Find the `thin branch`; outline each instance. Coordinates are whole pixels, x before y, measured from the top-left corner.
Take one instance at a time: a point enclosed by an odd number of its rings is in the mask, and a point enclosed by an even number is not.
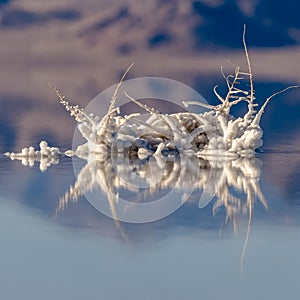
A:
[[[231,82],[229,80],[230,76],[231,77],[233,76],[231,75],[226,76],[224,72],[222,65],[221,67],[221,73],[227,84],[228,90],[230,88]]]
[[[60,100],[60,103],[65,107],[67,111],[69,111],[71,116],[74,116],[76,121],[81,122],[85,121],[79,117],[82,116],[92,124],[90,125],[95,125],[95,123],[87,113],[82,109],[77,106],[70,105],[66,98],[63,94],[61,94],[59,90],[49,82],[48,81],[48,85],[53,92],[57,95]]]
[[[142,103],[134,98],[128,95],[128,94],[125,90],[124,92],[125,96],[128,98],[140,107],[151,114],[160,114],[160,112],[149,106],[143,103]]]
[[[214,92],[218,99],[223,103],[225,103],[226,99],[223,99],[218,93],[216,89],[217,89],[218,85],[215,85],[213,89]]]
[[[249,73],[250,89],[250,95],[251,95],[250,99],[250,103],[252,104],[254,99],[254,95],[253,78],[252,68],[251,65],[249,55],[246,42],[246,26],[244,23],[243,37],[243,41],[244,49],[246,57]]]
[[[126,69],[117,86],[112,97],[110,105],[108,112],[109,115],[110,113],[115,107],[115,105],[118,93],[121,86],[126,76],[134,64],[134,62],[132,62],[130,66]]]
[[[269,97],[268,97],[263,105],[260,109],[258,113],[256,115],[251,124],[251,126],[255,126],[259,124],[260,122],[260,120],[266,106],[271,99],[277,95],[282,93],[288,90],[293,88],[297,88],[300,86],[296,85],[293,85],[295,86],[290,86],[284,89],[273,94]]]
[[[196,105],[201,106],[205,108],[207,108],[213,110],[215,109],[215,106],[211,105],[196,101],[184,101],[182,102],[185,107],[187,107],[191,105]]]

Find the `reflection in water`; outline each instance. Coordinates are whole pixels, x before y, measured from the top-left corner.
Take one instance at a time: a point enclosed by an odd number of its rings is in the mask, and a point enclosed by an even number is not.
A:
[[[126,198],[127,204],[126,209],[130,209],[131,203],[154,201],[163,195],[175,190],[180,194],[193,189],[196,195],[200,195],[199,208],[206,206],[211,200],[215,199],[212,208],[212,215],[217,214],[220,210],[225,210],[226,214],[225,222],[232,222],[235,234],[238,230],[238,224],[237,219],[240,214],[248,215],[248,226],[241,258],[241,266],[242,266],[249,236],[254,205],[257,198],[267,210],[267,203],[263,195],[259,184],[262,163],[257,157],[230,160],[206,158],[193,156],[186,156],[172,159],[153,156],[143,160],[137,158],[115,157],[104,162],[93,155],[85,156],[85,162],[78,174],[76,182],[70,188],[61,199],[55,213],[56,216],[63,211],[71,203],[77,202],[80,196],[85,195],[89,199],[90,193],[104,193],[116,226],[123,238],[128,239],[119,219],[116,207],[121,198]]]
[[[40,150],[36,150],[31,146],[27,148],[23,148],[21,152],[19,153],[12,153],[6,152],[5,155],[13,160],[20,160],[22,164],[22,165],[32,167],[34,166],[35,162],[39,163],[39,168],[41,172],[45,172],[51,165],[55,165],[59,163],[59,155],[62,155],[58,147],[50,147],[46,141],[41,141],[39,145],[40,146]]]
[[[241,158],[229,161],[198,158],[194,156],[187,156],[180,159],[164,159],[160,157],[153,156],[143,160],[136,158],[131,160],[127,159],[110,159],[104,162],[93,157],[87,157],[87,161],[78,174],[76,182],[69,190],[61,200],[56,213],[62,212],[68,203],[76,201],[79,196],[87,194],[99,189],[106,194],[112,211],[114,211],[114,204],[122,194],[123,198],[128,191],[131,199],[127,199],[129,206],[131,202],[142,201],[147,201],[154,198],[153,195],[159,192],[174,189],[181,191],[193,189],[203,191],[199,204],[200,208],[205,206],[216,196],[217,200],[213,206],[213,214],[216,214],[221,207],[224,207],[226,211],[226,220],[233,222],[235,230],[237,230],[236,216],[249,210],[252,206],[253,201],[257,197],[266,208],[267,206],[266,201],[263,196],[259,184],[261,168],[261,161],[257,158]],[[136,182],[137,177],[139,180],[139,186],[132,184]],[[244,193],[246,199],[242,198]],[[114,219],[118,219],[117,214]],[[146,185],[150,188],[145,189]],[[144,185],[140,182],[143,181]]]
[[[121,199],[126,200],[126,207],[122,208],[129,211],[134,203],[150,203],[175,191],[172,197],[181,197],[180,202],[192,201],[196,198],[199,203],[199,208],[205,208],[213,199],[212,210],[213,217],[220,211],[225,211],[225,223],[231,222],[235,233],[238,233],[238,215],[248,215],[248,229],[242,256],[243,259],[249,236],[254,203],[257,199],[267,209],[267,203],[261,191],[259,183],[260,179],[262,162],[256,157],[223,160],[224,158],[191,155],[171,156],[164,157],[160,156],[149,156],[143,160],[136,156],[125,156],[118,154],[113,157],[109,157],[104,161],[92,153],[82,158],[73,157],[73,165],[78,168],[76,181],[60,200],[55,212],[55,217],[66,209],[70,203],[76,203],[81,196],[85,196],[89,200],[91,195],[95,194],[100,203],[90,202],[95,206],[104,205],[103,200],[107,203],[116,226],[122,237],[127,240],[126,234],[122,227],[117,207]],[[41,149],[35,152],[35,157],[41,166],[46,166],[50,158],[58,164],[59,160],[54,159],[57,155],[53,148],[41,143]],[[23,165],[32,166],[32,162],[24,161],[24,156],[9,156],[13,159],[20,159]],[[53,155],[42,155],[46,151],[53,149]],[[46,171],[45,167],[39,170]]]

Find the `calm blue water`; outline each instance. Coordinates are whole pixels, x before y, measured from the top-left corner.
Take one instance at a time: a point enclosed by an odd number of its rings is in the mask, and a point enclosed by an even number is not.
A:
[[[299,255],[300,245],[300,217],[299,192],[292,190],[291,178],[280,178],[280,182],[285,182],[289,190],[279,185],[273,172],[280,172],[271,168],[276,161],[293,159],[291,154],[265,153],[258,156],[264,163],[260,184],[269,206],[266,211],[260,203],[255,203],[249,240],[242,264],[241,257],[247,230],[247,215],[238,217],[238,232],[234,235],[232,223],[224,224],[225,213],[221,212],[214,217],[211,212],[212,205],[199,209],[196,202],[187,203],[172,215],[160,221],[139,225],[121,223],[122,229],[118,228],[114,222],[97,211],[82,196],[77,203],[71,203],[55,217],[55,211],[60,198],[75,180],[71,159],[63,159],[59,165],[53,166],[45,173],[40,173],[37,166],[31,169],[23,166],[18,162],[1,157],[0,191],[1,237],[0,275],[1,289],[0,294],[2,299],[181,299],[196,299],[202,297],[206,299],[228,298],[235,299],[280,299],[284,297],[295,299],[300,291],[298,280],[300,273]]]

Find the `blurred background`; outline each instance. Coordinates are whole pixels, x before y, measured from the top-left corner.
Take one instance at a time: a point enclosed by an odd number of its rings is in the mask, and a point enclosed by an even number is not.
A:
[[[291,0],[282,1],[260,0],[204,0],[192,1],[138,0],[116,1],[102,0],[96,1],[62,0],[35,1],[31,0],[0,0],[0,152],[17,151],[26,146],[32,145],[37,146],[41,139],[47,139],[50,144],[67,149],[71,148],[75,122],[61,106],[48,85],[48,81],[58,87],[71,103],[84,107],[103,90],[118,82],[123,72],[131,62],[135,64],[128,77],[155,76],[178,80],[192,87],[204,96],[209,103],[218,103],[211,89],[215,84],[219,85],[221,93],[227,91],[219,67],[224,66],[227,72],[233,71],[230,63],[246,68],[246,63],[242,43],[243,24],[247,24],[247,40],[253,69],[257,100],[260,104],[270,95],[288,85],[300,84],[300,35],[299,2]],[[298,151],[300,144],[300,89],[295,89],[278,96],[268,106],[262,120],[265,142],[263,151],[291,152],[289,159],[283,160],[274,155],[268,156],[268,174],[285,192],[298,190],[300,158]],[[235,113],[240,113],[246,108],[241,106]]]
[[[258,201],[253,202],[253,216],[246,209],[237,215],[238,233],[234,232],[234,225],[223,208],[213,217],[212,210],[216,197],[203,210],[198,207],[200,193],[195,191],[189,201],[167,218],[147,224],[120,224],[101,214],[83,197],[62,207],[60,201],[76,180],[71,158],[63,157],[58,165],[53,165],[44,173],[39,172],[38,164],[31,168],[22,166],[21,162],[0,155],[0,216],[2,223],[0,229],[1,244],[0,259],[0,299],[98,299],[100,294],[103,299],[196,299],[201,295],[205,299],[218,299],[228,295],[232,299],[299,299],[300,151],[300,87],[279,95],[269,102],[262,119],[264,145],[257,156],[262,162],[261,177],[251,178],[251,168],[246,168],[246,175],[250,182],[257,179],[268,204],[268,210]],[[125,69],[134,61],[127,79],[147,76],[164,77],[182,82],[198,91],[211,104],[218,103],[212,88],[216,83],[221,94],[226,93],[226,86],[220,71],[222,65],[227,72],[233,72],[233,64],[247,70],[242,41],[243,25],[247,25],[246,37],[252,64],[257,101],[261,105],[268,96],[290,85],[300,84],[300,2],[295,0],[116,0],[0,0],[0,154],[9,151],[19,152],[23,147],[36,146],[43,140],[64,150],[71,149],[76,122],[64,109],[48,86],[48,82],[59,88],[71,103],[84,107],[101,92],[119,81]],[[247,108],[242,104],[233,111],[238,116]],[[234,195],[246,199],[240,191],[232,188]],[[229,172],[233,181],[244,182]],[[251,190],[251,184],[240,184]],[[250,228],[248,218],[253,218]]]

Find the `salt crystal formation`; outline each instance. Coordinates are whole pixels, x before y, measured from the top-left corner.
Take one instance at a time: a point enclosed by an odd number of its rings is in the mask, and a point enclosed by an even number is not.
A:
[[[245,31],[244,29],[243,40],[248,68],[247,72],[241,71],[239,67],[234,68],[234,75],[225,75],[222,69],[222,74],[227,84],[228,92],[224,98],[217,91],[217,86],[214,90],[215,94],[220,101],[219,105],[214,106],[191,100],[182,102],[185,106],[198,105],[208,108],[208,112],[198,114],[189,112],[184,112],[172,114],[164,114],[132,97],[125,92],[126,96],[133,102],[147,112],[151,116],[146,120],[139,119],[140,113],[133,113],[126,116],[122,116],[116,100],[121,85],[132,64],[125,72],[112,97],[110,106],[105,116],[101,119],[92,113],[90,114],[81,108],[71,105],[57,89],[49,84],[59,98],[60,102],[78,123],[78,129],[86,142],[73,151],[68,151],[64,154],[69,156],[76,155],[80,157],[88,157],[92,152],[98,161],[105,161],[111,156],[135,157],[144,159],[150,156],[163,157],[176,157],[180,154],[194,154],[201,158],[214,157],[219,157],[223,159],[235,159],[241,157],[251,157],[255,155],[255,150],[262,146],[262,140],[263,132],[260,126],[260,121],[265,108],[272,97],[296,86],[291,86],[269,97],[257,112],[255,108],[259,105],[255,102],[252,71],[245,39]],[[56,162],[60,153],[58,148],[49,148],[46,142],[41,142],[40,150],[36,151],[31,147],[23,149],[21,153],[16,154],[12,153],[6,154],[13,159],[21,159],[23,164],[31,165],[36,161],[41,161],[41,170],[45,170],[50,165]],[[245,101],[248,106],[248,110],[244,116],[236,118],[230,114],[231,107]],[[250,89],[245,91],[241,87],[241,83],[244,78],[248,80]]]
[[[40,146],[40,150],[35,150],[34,147],[30,146],[29,148],[23,148],[21,152],[19,153],[14,153],[6,152],[5,155],[9,157],[13,160],[21,160],[21,161],[24,166],[28,166],[33,167],[35,162],[39,162],[40,163],[39,167],[41,172],[45,172],[50,165],[55,165],[59,163],[59,156],[62,154],[57,147],[50,147],[46,141],[41,141],[39,145]]]
[[[78,128],[86,142],[76,149],[76,154],[80,156],[92,153],[96,154],[98,159],[104,161],[111,155],[136,156],[143,159],[149,156],[164,156],[188,153],[193,153],[200,157],[211,156],[234,157],[251,157],[255,154],[255,150],[262,146],[262,140],[263,132],[260,126],[260,121],[265,108],[272,97],[293,87],[291,86],[270,96],[258,111],[254,110],[258,105],[255,101],[252,72],[248,52],[246,45],[244,30],[243,41],[248,67],[248,72],[242,72],[239,67],[235,68],[233,76],[222,73],[227,85],[228,91],[227,95],[223,98],[214,87],[215,94],[221,103],[215,106],[193,101],[183,101],[184,106],[199,105],[208,108],[209,112],[199,114],[187,112],[172,114],[163,114],[133,98],[125,92],[126,97],[150,114],[147,120],[143,121],[138,118],[140,114],[134,113],[127,116],[120,115],[120,109],[116,104],[117,96],[120,86],[131,66],[127,70],[123,76],[111,100],[110,106],[106,114],[101,120],[93,114],[89,114],[77,106],[72,106],[55,87],[50,86],[58,96],[61,103],[79,123]],[[245,101],[248,106],[248,112],[242,117],[236,118],[230,114],[231,107]],[[249,92],[241,89],[240,84],[244,77],[248,79],[250,87]]]

